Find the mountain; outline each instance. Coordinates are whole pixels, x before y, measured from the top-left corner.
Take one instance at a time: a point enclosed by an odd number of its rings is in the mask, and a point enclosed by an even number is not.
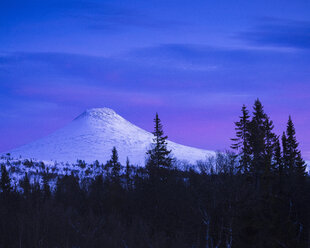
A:
[[[138,127],[129,122],[109,108],[94,108],[87,110],[67,125],[51,134],[43,138],[10,151],[12,157],[32,158],[39,160],[53,160],[53,161],[74,163],[79,159],[84,160],[89,163],[93,162],[96,160],[103,163],[110,159],[112,147],[114,146],[118,149],[120,163],[125,164],[127,156],[132,164],[143,166],[145,162],[145,154],[152,142],[153,138],[153,134]],[[203,150],[178,144],[168,140],[168,148],[172,150],[173,156],[180,160],[186,160],[191,163],[195,163],[198,160],[204,160],[208,157],[214,155],[214,151]]]

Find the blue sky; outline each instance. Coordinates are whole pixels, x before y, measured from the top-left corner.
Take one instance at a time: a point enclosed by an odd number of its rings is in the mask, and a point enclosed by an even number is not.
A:
[[[290,113],[297,128],[297,136],[306,158],[310,160],[310,132],[308,126],[310,119],[310,1],[295,1],[193,1],[72,1],[64,0],[26,1],[11,1],[0,3],[0,128],[1,138],[0,151],[5,151],[43,136],[64,125],[85,109],[92,107],[110,107],[134,123],[151,131],[154,112],[158,111],[163,121],[166,132],[172,140],[185,144],[208,149],[227,149],[234,132],[233,122],[237,120],[242,104],[246,104],[250,109],[257,96],[261,99],[267,111],[275,123],[279,135],[284,129]]]

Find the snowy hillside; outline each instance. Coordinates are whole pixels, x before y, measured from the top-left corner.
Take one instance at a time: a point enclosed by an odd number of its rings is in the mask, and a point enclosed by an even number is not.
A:
[[[117,114],[113,110],[106,108],[96,108],[87,110],[66,126],[43,138],[26,145],[20,147],[9,152],[12,157],[18,157],[42,160],[54,160],[52,161],[75,163],[78,159],[85,160],[88,164],[98,160],[103,164],[110,158],[113,145],[117,148],[119,155],[120,162],[124,164],[127,156],[132,164],[143,166],[145,161],[145,151],[149,148],[153,138],[152,134],[132,124]],[[168,141],[168,148],[172,150],[173,156],[180,160],[186,160],[191,163],[195,163],[198,160],[205,160],[206,158],[215,154],[214,152],[190,147],[178,144]]]

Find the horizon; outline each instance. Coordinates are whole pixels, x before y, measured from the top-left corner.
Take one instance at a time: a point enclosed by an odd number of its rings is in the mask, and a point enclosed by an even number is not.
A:
[[[7,3],[1,3],[0,56],[0,90],[1,116],[0,129],[1,137],[0,152],[2,153],[45,136],[69,123],[86,109],[96,107],[108,107],[132,123],[148,131],[152,131],[154,114],[158,112],[169,140],[186,145],[213,151],[229,149],[231,143],[230,138],[235,137],[234,122],[238,120],[243,103],[251,113],[255,98],[261,99],[267,113],[274,122],[276,134],[281,135],[286,128],[288,116],[292,116],[304,160],[310,160],[310,132],[309,128],[310,90],[310,49],[309,34],[310,26],[310,1],[254,1],[250,3],[244,0],[233,3],[229,1],[207,3],[203,1],[192,3],[188,1],[153,1],[143,2],[48,0],[43,2],[14,0]]]
[[[79,119],[79,117],[84,116],[82,115],[88,111],[98,110],[102,110],[106,109],[113,112],[121,117],[125,119],[125,121],[129,121],[126,118],[118,113],[112,109],[108,107],[95,107],[93,108],[88,108],[75,117],[69,122],[64,125],[64,126],[59,128],[59,129],[53,131],[45,136],[29,142],[30,143],[23,144],[20,146],[28,145],[26,144],[32,143],[38,141],[47,136],[54,133],[56,131],[65,127],[71,123],[72,122]],[[228,151],[228,150],[232,151],[232,149],[230,147],[225,149],[219,150],[210,150],[198,147],[188,146],[193,148],[203,149],[207,152],[211,151],[216,152],[221,152]],[[147,130],[135,124],[136,123],[128,122],[130,123],[137,127],[147,131],[152,134],[153,130]],[[305,160],[306,164],[310,165],[310,161],[306,159]],[[169,141],[176,142],[175,140],[171,140],[167,135]],[[189,145],[180,143],[178,144],[187,146]],[[165,130],[164,128],[164,133],[166,136]],[[154,122],[154,118],[153,120],[152,124]],[[251,113],[250,111],[250,115],[251,117]],[[279,137],[281,136],[280,134]],[[12,150],[8,151],[9,152]]]

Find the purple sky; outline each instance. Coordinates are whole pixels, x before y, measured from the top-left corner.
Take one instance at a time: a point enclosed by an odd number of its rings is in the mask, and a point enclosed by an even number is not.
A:
[[[304,157],[310,160],[310,2],[306,0],[295,1],[285,0],[191,1],[187,0],[111,1],[32,0],[26,1],[11,0],[0,3],[0,153],[43,136],[68,123],[88,107],[110,107],[134,124],[151,131],[154,113],[158,111],[170,140],[184,144],[213,150],[229,148],[230,138],[234,136],[234,121],[238,120],[242,104],[246,104],[251,110],[255,98],[260,98],[275,125],[278,135],[284,131],[289,113],[293,118]]]

